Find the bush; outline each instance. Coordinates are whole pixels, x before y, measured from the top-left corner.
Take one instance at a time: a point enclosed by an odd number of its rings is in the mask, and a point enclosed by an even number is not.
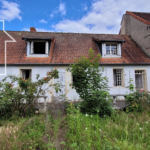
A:
[[[99,113],[100,116],[106,115],[110,115],[112,111],[112,109],[110,103],[111,98],[108,92],[108,82],[107,78],[102,76],[103,70],[104,69],[99,69],[99,66],[100,54],[99,54],[96,56],[95,57],[94,50],[90,49],[88,55],[88,57],[82,56],[78,59],[75,59],[74,64],[70,65],[68,69],[66,70],[71,72],[73,76],[73,83],[71,84],[72,86],[77,92],[80,96],[80,97],[83,101],[81,103],[81,112],[90,114],[94,114]],[[107,101],[106,102],[106,97],[109,100]]]
[[[39,79],[40,76],[38,74],[36,78],[38,80],[34,82],[32,82],[31,78],[25,80],[22,78],[17,77],[15,76],[9,75],[3,79],[0,83],[0,115],[1,119],[3,117],[9,118],[13,115],[21,116],[20,117],[32,114],[34,111],[34,106],[37,101],[39,97],[45,95],[46,92],[52,87],[54,87],[57,92],[59,89],[59,84],[48,84],[49,81],[54,78],[58,78],[58,73],[57,69],[56,69],[49,72],[48,72],[46,77]],[[16,85],[18,86],[13,86]]]
[[[143,90],[144,89],[134,91],[135,87],[134,89],[133,81],[131,78],[129,82],[130,83],[129,88],[130,92],[126,97],[126,102],[128,106],[129,107],[125,110],[128,112],[132,112],[134,111],[141,112],[145,109],[150,107],[150,93]]]

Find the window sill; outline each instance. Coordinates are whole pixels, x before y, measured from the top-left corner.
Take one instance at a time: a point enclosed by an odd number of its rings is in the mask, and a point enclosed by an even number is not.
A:
[[[121,56],[119,55],[104,55],[106,56],[102,56],[102,58],[121,58]]]
[[[29,55],[26,57],[43,57],[41,58],[45,57],[49,57],[49,55],[45,54],[32,54],[34,55]]]
[[[122,86],[114,86],[111,88],[126,88],[128,87]]]

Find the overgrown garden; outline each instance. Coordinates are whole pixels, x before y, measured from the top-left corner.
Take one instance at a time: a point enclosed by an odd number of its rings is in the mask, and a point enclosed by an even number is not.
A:
[[[118,150],[139,150],[150,149],[150,97],[149,93],[142,90],[136,91],[133,85],[132,79],[130,80],[129,85],[130,92],[126,97],[126,102],[128,106],[124,111],[116,110],[112,109],[111,105],[112,99],[109,93],[108,82],[107,78],[103,76],[103,69],[99,69],[99,65],[100,55],[95,55],[94,50],[90,49],[88,57],[83,56],[75,60],[74,64],[69,66],[67,70],[71,72],[73,76],[73,82],[71,85],[78,93],[82,101],[77,103],[71,102],[61,102],[53,101],[45,113],[41,114],[35,114],[34,106],[37,101],[37,99],[44,95],[48,91],[53,88],[57,91],[59,90],[60,84],[53,84],[49,81],[58,77],[58,70],[54,69],[47,73],[46,77],[42,78],[37,74],[37,81],[33,82],[30,78],[27,80],[13,76],[8,76],[0,82],[0,149],[13,150],[23,149],[28,150],[28,149],[39,150]]]

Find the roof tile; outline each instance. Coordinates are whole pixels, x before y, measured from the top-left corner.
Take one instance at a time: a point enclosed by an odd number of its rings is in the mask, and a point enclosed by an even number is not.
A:
[[[123,40],[127,41],[122,45],[122,57],[120,58],[101,58],[100,61],[101,64],[139,64],[150,63],[150,59],[130,38],[129,36],[125,35],[103,34],[87,34],[81,33],[83,34],[75,33],[64,33],[42,32],[34,32],[14,31],[6,31],[18,42],[14,43],[7,43],[7,64],[51,64],[58,63],[60,64],[73,63],[75,58],[79,58],[81,55],[88,56],[88,51],[91,47],[95,50],[95,54],[98,54],[99,52],[98,48],[95,41],[94,42],[93,38],[101,40]],[[51,38],[55,37],[52,42],[49,57],[47,58],[36,58],[26,57],[26,43],[22,38],[22,37]],[[4,64],[4,41],[6,40],[10,38],[2,31],[0,31],[0,64]]]

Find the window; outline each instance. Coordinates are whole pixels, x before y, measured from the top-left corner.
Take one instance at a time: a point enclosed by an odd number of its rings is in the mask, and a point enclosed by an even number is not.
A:
[[[112,57],[117,58],[115,57],[120,58],[121,56],[121,43],[113,42],[105,42],[107,43],[102,43],[101,50],[102,48],[102,57],[111,58],[111,57],[114,58]]]
[[[44,56],[48,56],[50,48],[50,42],[49,41],[39,40],[36,40],[32,41],[27,41],[27,56],[33,56],[31,57],[36,56],[40,56],[38,57]]]
[[[144,89],[144,71],[140,70],[136,70],[135,73],[135,79],[136,89],[140,90],[138,89]]]
[[[122,86],[122,69],[114,69],[113,72],[114,82],[114,86]]]
[[[31,77],[31,69],[22,69],[21,72],[21,77],[26,80],[27,79],[30,77]]]
[[[45,54],[45,42],[34,42],[34,47],[33,54]]]
[[[117,44],[106,44],[106,55],[117,55]]]

